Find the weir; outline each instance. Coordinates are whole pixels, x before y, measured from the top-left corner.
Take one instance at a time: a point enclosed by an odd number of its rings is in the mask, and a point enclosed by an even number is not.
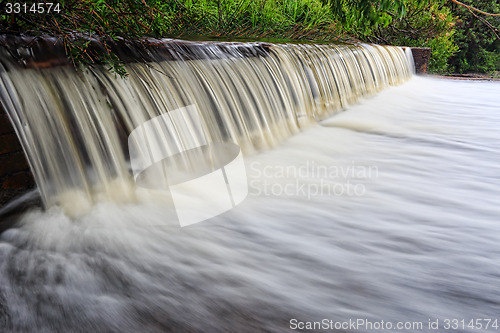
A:
[[[247,43],[183,43],[177,47],[165,42],[166,49],[150,53],[145,61],[126,61],[128,79],[121,79],[97,64],[77,72],[66,59],[39,58],[36,50],[17,48],[18,53],[1,54],[0,100],[16,128],[0,127],[5,136],[20,138],[47,208],[30,205],[19,217],[0,218],[0,224],[14,219],[17,223],[0,233],[0,333],[34,332],[197,332],[284,332],[321,323],[321,330],[348,327],[353,331],[417,329],[446,328],[448,318],[462,319],[460,331],[469,332],[498,327],[500,234],[498,230],[500,188],[499,159],[500,98],[498,82],[476,82],[416,76],[404,84],[373,93],[411,77],[412,72],[407,49],[369,45],[302,45]],[[170,187],[204,179],[216,171],[225,176],[217,189],[207,186],[209,199],[230,198],[228,211],[205,219],[179,215],[179,207],[166,203],[177,194],[162,190],[162,179],[153,177],[144,185],[141,170],[165,172]],[[237,163],[243,160],[248,188],[232,187]],[[203,202],[187,195],[189,213],[204,210]],[[12,144],[6,157],[23,156],[20,145]],[[150,133],[165,145],[148,147]],[[162,168],[157,159],[167,158],[174,168]],[[201,167],[203,172],[192,177],[190,168]],[[123,53],[136,54],[120,44]],[[212,161],[218,170],[204,168]],[[26,171],[28,162],[17,165]]]
[[[115,45],[115,50],[126,62],[127,78],[121,78],[101,65],[93,65],[76,71],[62,55],[60,46],[52,51],[54,62],[46,57],[41,59],[43,44],[18,49],[17,56],[5,48],[0,50],[0,102],[10,118],[23,148],[46,207],[58,204],[70,210],[73,202],[78,201],[81,206],[90,206],[99,200],[134,201],[133,187],[126,139],[132,131],[149,120],[177,109],[193,105],[198,109],[208,139],[213,142],[223,141],[237,143],[245,153],[271,147],[316,121],[323,119],[390,85],[399,84],[409,79],[414,71],[411,50],[406,48],[365,44],[323,44],[213,43],[157,40],[134,63],[130,46]],[[180,140],[178,150],[186,144]]]

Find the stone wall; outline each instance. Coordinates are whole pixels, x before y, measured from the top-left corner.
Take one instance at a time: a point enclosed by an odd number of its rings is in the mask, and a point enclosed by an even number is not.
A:
[[[0,207],[17,196],[19,196],[35,186],[32,174],[21,146],[13,127],[8,116],[0,105]]]
[[[412,47],[411,49],[415,64],[415,69],[417,74],[422,74],[427,73],[431,52],[431,48],[421,47]]]

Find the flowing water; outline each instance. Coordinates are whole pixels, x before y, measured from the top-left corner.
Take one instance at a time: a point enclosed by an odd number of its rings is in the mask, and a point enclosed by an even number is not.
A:
[[[207,44],[196,60],[128,64],[126,68],[130,76],[125,80],[97,65],[76,73],[72,67],[18,70],[8,62],[8,52],[0,53],[4,66],[0,73],[0,98],[15,124],[46,206],[61,204],[75,215],[80,215],[95,202],[109,200],[134,201],[129,184],[130,180],[127,164],[127,136],[135,129],[151,119],[183,107],[193,105],[199,110],[208,141],[235,141],[247,152],[272,146],[293,134],[312,121],[326,117],[353,103],[360,97],[372,94],[388,86],[403,82],[411,76],[412,70],[408,60],[409,48],[405,52],[400,48],[365,44],[353,45],[303,45],[286,44],[273,46],[269,54],[251,57],[242,56],[237,47],[224,53]],[[173,132],[166,129],[159,129],[156,134],[173,144],[165,149],[179,152],[182,147],[189,146],[198,133],[184,133],[178,121]],[[75,200],[81,201],[79,210],[71,203]],[[148,156],[151,152],[146,149],[140,155]]]
[[[500,262],[500,230],[498,226],[500,190],[500,149],[498,145],[500,120],[500,83],[456,81],[416,77],[401,86],[391,87],[370,98],[368,92],[352,96],[365,96],[343,113],[327,117],[341,106],[326,108],[322,95],[333,91],[319,88],[304,93],[310,99],[292,99],[289,89],[280,90],[284,77],[267,87],[290,98],[260,100],[276,103],[311,103],[315,107],[292,108],[306,113],[305,119],[320,118],[321,122],[289,122],[282,139],[262,144],[262,137],[275,138],[281,131],[268,129],[258,134],[237,135],[239,144],[248,152],[244,157],[249,187],[247,199],[233,209],[210,220],[180,229],[173,207],[163,204],[162,193],[133,187],[124,195],[131,200],[103,200],[85,175],[86,186],[80,186],[73,200],[76,206],[89,206],[76,218],[61,203],[26,212],[17,226],[0,235],[0,332],[285,332],[310,322],[326,319],[339,323],[358,322],[360,326],[348,326],[330,331],[443,331],[448,323],[451,331],[478,331],[467,326],[471,319],[492,319],[489,327],[480,331],[496,331],[494,321],[500,314]],[[63,183],[57,189],[68,188],[68,179],[61,168]],[[127,174],[127,165],[112,170],[114,180],[121,169]],[[47,191],[44,198],[56,198],[55,191]],[[272,59],[287,59],[277,51]],[[297,126],[305,130],[290,137]],[[440,330],[428,328],[438,320]],[[275,106],[261,106],[256,109],[273,110]],[[396,329],[397,323],[407,325],[406,329]],[[91,206],[86,198],[93,195]]]

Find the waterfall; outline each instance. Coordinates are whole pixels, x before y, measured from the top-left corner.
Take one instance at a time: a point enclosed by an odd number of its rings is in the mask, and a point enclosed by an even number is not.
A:
[[[0,55],[0,101],[9,114],[27,156],[45,205],[69,205],[76,200],[88,206],[100,200],[127,201],[134,200],[133,184],[128,160],[127,137],[135,128],[158,116],[183,107],[194,105],[199,111],[207,137],[212,142],[227,141],[237,143],[245,153],[273,146],[315,121],[325,118],[390,85],[396,85],[410,78],[413,70],[410,50],[397,47],[364,44],[348,45],[272,44],[265,51],[249,56],[236,45],[229,52],[221,53],[209,45],[194,59],[189,58],[164,61],[128,63],[124,65],[129,77],[121,78],[104,67],[95,65],[77,71],[71,66],[44,68],[18,68],[4,49]],[[259,43],[247,43],[249,48]]]
[[[444,330],[457,319],[462,332],[495,331],[499,321],[500,233],[498,229],[500,190],[500,113],[499,82],[442,79],[438,77],[416,77],[399,86],[377,91],[412,77],[409,49],[371,45],[274,45],[258,43],[197,44],[197,52],[172,47],[173,56],[157,57],[156,49],[140,57],[141,62],[125,60],[128,79],[118,78],[101,64],[76,71],[63,59],[39,58],[30,50],[18,49],[35,60],[20,61],[0,47],[0,96],[3,108],[8,111],[25,150],[47,207],[31,207],[12,219],[15,224],[0,234],[0,333],[103,332],[250,332],[282,333],[297,330],[412,332]],[[149,188],[141,182],[150,170],[165,173],[170,188],[222,170],[226,179],[208,193],[215,198],[229,192],[231,209],[195,225],[180,228],[179,208],[166,203],[176,192],[160,190],[163,179],[153,177]],[[248,192],[232,188],[233,165],[243,160]],[[191,179],[190,168],[211,165],[218,167]],[[156,135],[165,146],[149,146],[149,133]],[[189,210],[198,211],[201,205],[189,196]],[[156,162],[166,156],[172,168]],[[230,155],[209,151],[215,146]]]

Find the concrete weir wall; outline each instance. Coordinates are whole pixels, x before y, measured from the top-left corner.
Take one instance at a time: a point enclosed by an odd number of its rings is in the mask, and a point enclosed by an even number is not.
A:
[[[34,179],[20,143],[8,116],[0,103],[0,209],[11,200],[35,187]],[[154,61],[158,58],[172,60],[186,60],[185,56],[179,59],[178,54],[188,55],[187,59],[196,59],[202,54],[204,58],[208,54],[201,51],[208,47],[216,48],[217,54],[224,53],[226,49],[236,47],[245,57],[260,56],[265,56],[269,51],[270,44],[260,43],[197,42],[177,41],[173,43],[165,43],[156,41],[148,44],[148,57],[137,54],[137,47],[123,47],[123,42],[116,50],[125,54],[120,54],[120,58],[126,62],[141,61]],[[54,44],[53,38],[43,39],[35,43],[23,37],[0,36],[0,42],[12,49],[22,48],[28,41],[31,45],[30,53],[34,57],[28,60],[24,59],[18,59],[19,67],[41,67],[66,66],[71,65],[64,54],[62,45]],[[427,71],[430,54],[430,48],[412,48],[417,73],[423,73]],[[96,45],[97,50],[102,46]]]
[[[422,74],[427,73],[428,69],[429,62],[431,54],[431,48],[423,47],[412,47],[411,49],[414,60],[415,66],[415,70],[417,74]]]

